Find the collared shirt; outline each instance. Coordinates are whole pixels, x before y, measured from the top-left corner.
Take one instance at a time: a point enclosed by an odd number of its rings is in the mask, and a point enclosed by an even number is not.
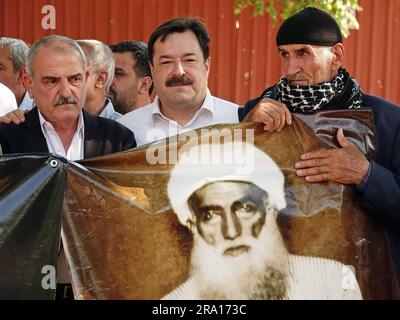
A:
[[[207,94],[202,105],[189,122],[182,126],[175,121],[170,119],[163,115],[160,109],[158,97],[156,97],[154,102],[146,106],[130,112],[118,119],[119,122],[134,132],[136,141],[138,146],[191,130],[215,124],[230,123],[238,123],[238,105],[225,100],[220,99],[211,95],[208,89]]]
[[[35,105],[34,100],[30,98],[28,91],[26,91],[23,99],[21,103],[18,107],[21,110],[29,110],[33,109]]]
[[[70,145],[66,153],[63,144],[58,134],[55,130],[51,123],[50,123],[44,119],[39,110],[38,110],[40,125],[43,134],[46,140],[49,151],[49,153],[53,153],[64,157],[69,160],[73,161],[80,160],[84,158],[84,127],[83,114],[81,110],[78,120],[77,128]],[[65,284],[70,282],[67,266],[64,250],[63,250],[62,245],[60,248],[57,265],[57,282]]]
[[[110,99],[106,99],[105,102],[104,108],[103,109],[99,116],[101,117],[110,119],[115,120],[119,119],[123,115],[117,112],[116,112]]]
[[[50,122],[46,121],[38,109],[41,130],[46,140],[49,151],[49,153],[53,153],[64,157],[69,160],[74,161],[83,159],[84,155],[84,124],[82,111],[79,115],[77,129],[74,135],[68,150],[67,149],[67,153],[64,148],[63,144],[58,134]]]

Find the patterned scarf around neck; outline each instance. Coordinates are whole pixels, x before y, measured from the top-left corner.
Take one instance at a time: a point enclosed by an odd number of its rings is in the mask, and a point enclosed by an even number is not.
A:
[[[341,95],[346,92],[352,98],[344,105],[341,107],[349,109],[361,108],[362,104],[362,95],[359,89],[359,86],[355,79],[351,78],[347,71],[340,67],[338,74],[332,80],[316,85],[306,86],[290,85],[287,78],[281,78],[277,85],[277,94],[276,99],[286,104],[291,112],[309,113],[324,109],[332,99]],[[272,90],[264,94],[264,98],[270,98],[272,95]]]

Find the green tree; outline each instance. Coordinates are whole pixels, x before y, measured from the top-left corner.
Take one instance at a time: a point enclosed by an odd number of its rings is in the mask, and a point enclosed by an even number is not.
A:
[[[236,0],[234,11],[237,16],[244,9],[247,7],[254,7],[253,16],[264,15],[262,14],[267,13],[272,17],[274,21],[278,20],[278,14],[280,18],[284,20],[295,13],[309,6],[317,7],[331,14],[337,21],[342,31],[342,33],[346,38],[349,34],[351,29],[359,29],[359,24],[356,18],[356,12],[362,10],[362,9],[357,0]]]

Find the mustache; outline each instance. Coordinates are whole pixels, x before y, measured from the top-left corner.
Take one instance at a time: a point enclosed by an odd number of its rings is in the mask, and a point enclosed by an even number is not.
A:
[[[243,253],[248,252],[252,249],[251,248],[249,245],[240,245],[238,246],[232,246],[224,250],[223,253],[224,256],[237,256]]]
[[[304,73],[296,73],[298,74],[290,75],[286,75],[286,77],[289,82],[301,80],[305,80],[308,79],[308,75],[307,77]]]
[[[67,104],[77,104],[77,99],[72,96],[68,97],[62,97],[56,98],[53,102],[53,106],[57,106]]]
[[[167,87],[175,85],[192,85],[193,83],[193,81],[184,75],[183,75],[179,77],[178,76],[174,76],[167,80],[165,84]]]

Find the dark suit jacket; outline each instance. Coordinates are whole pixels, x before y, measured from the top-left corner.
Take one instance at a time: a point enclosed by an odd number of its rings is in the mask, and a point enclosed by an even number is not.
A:
[[[84,128],[84,159],[127,150],[136,147],[136,142],[132,131],[120,124],[112,120],[91,115],[83,110]],[[36,107],[26,115],[26,121],[22,124],[18,125],[10,124],[0,124],[0,144],[2,148],[3,154],[20,153],[49,152],[45,138],[40,127],[39,115]]]

